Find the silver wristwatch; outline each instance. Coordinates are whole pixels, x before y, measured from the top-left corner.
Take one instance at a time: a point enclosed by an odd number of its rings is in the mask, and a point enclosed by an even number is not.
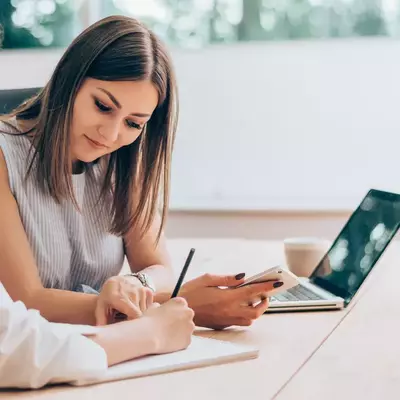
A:
[[[130,273],[125,275],[134,277],[140,281],[143,286],[148,288],[154,292],[156,291],[154,283],[152,279],[148,274],[140,272],[136,273]]]

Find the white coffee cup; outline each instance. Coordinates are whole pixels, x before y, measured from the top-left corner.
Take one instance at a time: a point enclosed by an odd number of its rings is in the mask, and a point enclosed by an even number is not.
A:
[[[322,238],[312,237],[296,237],[292,238],[288,238],[284,240],[284,252],[288,269],[296,275],[300,277],[309,277],[315,269],[326,253],[331,245],[331,241]]]

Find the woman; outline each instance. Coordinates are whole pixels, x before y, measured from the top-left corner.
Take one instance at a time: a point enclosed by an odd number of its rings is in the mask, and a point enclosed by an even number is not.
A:
[[[29,308],[37,309],[49,321],[105,325],[121,315],[130,319],[138,318],[155,302],[163,303],[169,298],[174,281],[163,233],[168,204],[170,164],[178,113],[177,93],[174,74],[168,54],[156,36],[136,20],[115,15],[95,23],[76,38],[63,55],[49,81],[40,93],[8,115],[2,117],[0,141],[0,224],[3,229],[0,235],[0,280],[14,300],[21,300]],[[235,277],[206,275],[185,284],[180,293],[195,311],[195,323],[206,327],[221,328],[232,325],[249,325],[264,312],[268,304],[265,294],[273,285],[269,283],[232,290],[221,290],[218,286],[234,286],[243,282],[244,273]],[[129,276],[119,276],[125,255],[133,273]],[[257,307],[251,306],[253,299],[265,298]],[[162,213],[158,216],[158,199],[162,198]]]
[[[105,373],[108,367],[118,363],[147,355],[167,353],[184,349],[189,345],[194,328],[193,313],[182,298],[174,298],[160,307],[153,306],[139,319],[92,329],[80,326],[78,332],[70,326],[49,323],[35,310],[27,310],[23,303],[12,301],[0,282],[0,388],[38,388],[50,383],[70,382],[78,379],[98,377]]]

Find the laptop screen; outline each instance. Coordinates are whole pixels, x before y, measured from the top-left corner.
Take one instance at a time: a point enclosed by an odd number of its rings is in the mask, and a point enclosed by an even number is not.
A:
[[[345,299],[345,303],[348,304],[362,284],[396,233],[400,225],[400,195],[375,190],[371,190],[362,201],[360,205],[354,212],[338,236],[324,258],[319,263],[310,278],[311,282],[327,290],[332,293]]]

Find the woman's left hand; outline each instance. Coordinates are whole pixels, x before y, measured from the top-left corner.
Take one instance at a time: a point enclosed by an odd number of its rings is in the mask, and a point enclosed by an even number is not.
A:
[[[276,287],[277,282],[271,282],[257,283],[239,288],[231,288],[244,283],[244,274],[239,274],[236,276],[222,276],[205,274],[184,284],[181,289],[180,296],[186,299],[190,308],[194,309],[195,315],[194,320],[197,326],[207,327],[214,329],[224,329],[232,325],[243,326],[249,326],[267,310],[268,306],[268,293]],[[253,306],[254,301],[257,305]],[[229,287],[224,289],[220,287]]]
[[[114,276],[105,282],[98,297],[95,313],[96,321],[96,325],[104,325],[119,321],[126,319],[130,320],[138,318],[149,308],[153,306],[153,292],[148,288],[144,287],[138,279],[134,278],[129,278],[122,276]]]

